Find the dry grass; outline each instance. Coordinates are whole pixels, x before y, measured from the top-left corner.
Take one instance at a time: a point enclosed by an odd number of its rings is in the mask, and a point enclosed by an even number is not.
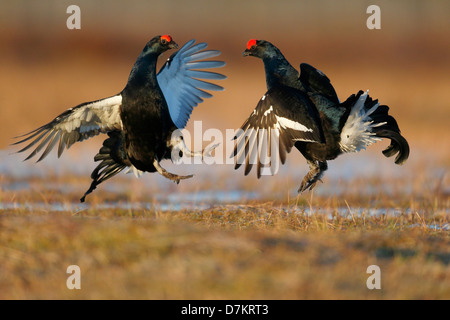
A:
[[[334,216],[331,220],[319,210],[312,215],[290,213],[271,204],[249,206],[220,206],[206,210],[170,212],[123,210],[99,210],[92,208],[77,213],[65,212],[32,212],[25,210],[11,210],[3,213],[0,219],[0,254],[2,262],[0,269],[1,299],[53,299],[123,299],[318,299],[448,299],[450,295],[449,263],[450,259],[448,231],[441,229],[449,223],[447,215],[421,215],[410,214],[350,217]],[[66,288],[66,267],[73,264],[79,265],[82,273],[82,289],[71,291]],[[381,267],[382,290],[372,290],[366,288],[367,267],[374,264]],[[428,227],[432,223],[437,229]]]
[[[180,196],[173,205],[185,203],[187,209],[170,210],[170,198],[157,198],[157,192],[166,193],[162,187],[154,184],[147,188],[145,178],[138,180],[120,176],[109,184],[128,187],[114,191],[100,188],[88,199],[88,205],[78,206],[77,201],[83,188],[63,188],[63,186],[88,186],[88,177],[51,176],[24,180],[30,186],[16,191],[1,190],[1,203],[14,205],[0,211],[0,299],[7,299],[446,299],[450,298],[450,278],[449,197],[445,192],[433,189],[422,193],[402,193],[402,184],[391,196],[385,192],[355,194],[349,186],[362,191],[369,181],[358,179],[340,183],[340,188],[348,191],[341,195],[310,193],[297,197],[285,196],[275,201],[251,200],[227,204],[212,200],[187,200],[209,189],[194,189],[185,183],[167,193]],[[81,290],[67,290],[66,285],[66,267],[74,264],[81,267]],[[381,269],[382,290],[369,290],[366,286],[368,265],[378,265]],[[373,185],[389,185],[394,181],[374,179]],[[254,184],[248,183],[240,187],[259,188]],[[2,185],[7,186],[12,182],[3,177]],[[425,191],[423,183],[419,190]]]

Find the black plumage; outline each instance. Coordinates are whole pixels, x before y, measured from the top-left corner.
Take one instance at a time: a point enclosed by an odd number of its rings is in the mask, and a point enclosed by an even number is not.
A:
[[[107,98],[81,104],[64,112],[47,124],[23,136],[14,144],[29,143],[17,152],[23,152],[35,146],[35,148],[26,160],[33,157],[45,148],[38,161],[43,160],[58,143],[58,157],[73,144],[101,133],[107,133],[109,137],[104,142],[94,161],[101,161],[91,174],[92,182],[90,187],[81,199],[81,201],[101,183],[127,168],[138,175],[143,172],[157,172],[177,183],[182,179],[189,178],[193,175],[181,176],[170,173],[160,166],[160,160],[171,159],[172,148],[187,150],[181,135],[173,135],[175,130],[184,128],[194,107],[205,99],[213,96],[205,90],[223,90],[223,87],[198,79],[221,80],[227,78],[221,74],[203,70],[225,66],[223,61],[202,60],[220,55],[220,50],[202,50],[208,47],[206,43],[194,44],[196,40],[191,40],[169,58],[158,73],[156,73],[157,59],[165,51],[179,47],[169,35],[153,37],[145,46],[132,68],[125,88],[117,95]]]
[[[304,63],[300,64],[300,73],[287,61],[279,49],[268,41],[251,39],[242,55],[260,58],[264,63],[267,91],[235,137],[236,142],[232,157],[235,157],[236,170],[244,163],[246,176],[255,164],[257,165],[257,176],[260,177],[263,169],[269,169],[272,175],[277,169],[279,159],[283,165],[288,154],[294,145],[307,160],[310,170],[304,178],[298,191],[312,190],[327,168],[327,161],[332,160],[344,152],[356,152],[383,138],[391,139],[391,143],[382,153],[388,157],[396,155],[395,164],[403,164],[409,156],[409,145],[402,135],[395,119],[388,113],[389,107],[378,102],[362,91],[352,95],[345,101],[341,103],[329,79],[324,73],[308,64]],[[268,155],[263,163],[259,160]]]

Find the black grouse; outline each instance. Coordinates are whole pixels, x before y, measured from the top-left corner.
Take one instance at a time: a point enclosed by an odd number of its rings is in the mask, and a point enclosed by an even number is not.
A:
[[[245,176],[250,172],[255,163],[257,167],[257,176],[274,174],[278,170],[279,162],[285,163],[287,153],[295,146],[307,160],[310,170],[304,178],[298,190],[300,192],[313,189],[327,168],[327,160],[332,160],[344,152],[356,152],[383,138],[389,138],[392,143],[382,152],[387,158],[396,154],[395,164],[403,164],[409,156],[409,145],[401,134],[396,121],[388,112],[388,106],[380,104],[369,96],[367,92],[360,91],[341,103],[330,81],[324,73],[308,64],[304,63],[300,65],[300,74],[285,58],[278,48],[268,41],[251,39],[242,55],[256,57],[263,60],[268,91],[263,96],[252,113],[235,136],[235,147],[232,155],[235,159],[235,170],[245,163]]]
[[[178,129],[184,128],[189,119],[193,109],[196,105],[212,95],[204,90],[224,90],[221,86],[198,79],[221,80],[227,78],[222,74],[201,70],[225,66],[224,61],[202,60],[220,55],[219,50],[205,50],[207,43],[194,44],[196,40],[190,40],[168,59],[157,74],[156,70],[158,57],[164,52],[178,47],[175,41],[168,35],[154,37],[147,43],[134,64],[125,87],[119,94],[95,101],[84,103],[69,109],[47,124],[20,137],[23,139],[13,144],[30,143],[17,152],[23,152],[35,146],[35,150],[24,160],[30,159],[45,148],[38,161],[43,160],[58,143],[58,157],[75,142],[82,141],[104,132],[109,136],[104,142],[98,154],[94,157],[94,161],[101,161],[91,174],[92,182],[89,189],[80,200],[84,202],[86,195],[90,193],[101,183],[127,168],[138,176],[143,172],[156,172],[176,182],[193,176],[181,176],[167,172],[159,163],[164,159],[171,159],[172,150],[177,149],[177,154],[184,152],[191,156],[210,152],[210,149],[195,153],[188,150],[180,134],[172,134]]]

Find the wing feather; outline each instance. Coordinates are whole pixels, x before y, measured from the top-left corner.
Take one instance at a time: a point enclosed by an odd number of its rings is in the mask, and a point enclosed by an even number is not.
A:
[[[222,61],[216,61],[208,60],[210,61],[205,61],[189,62],[185,64],[190,68],[188,69],[195,69],[200,68],[205,69],[218,68],[222,67],[226,65],[226,63]]]
[[[12,144],[17,145],[24,143],[29,143],[17,152],[23,152],[31,148],[36,147],[25,160],[32,158],[37,154],[45,147],[44,151],[38,160],[38,162],[44,159],[58,143],[58,157],[60,157],[64,150],[67,149],[76,142],[84,140],[99,134],[115,130],[121,129],[122,125],[120,117],[120,108],[122,100],[121,94],[111,97],[91,102],[84,103],[65,111],[49,123],[21,136],[15,137],[22,139]]]
[[[300,75],[299,80],[305,91],[311,94],[318,94],[324,96],[334,104],[338,106],[340,102],[336,93],[336,92],[329,79],[323,72],[306,63],[302,63],[300,66]]]
[[[160,70],[157,76],[157,80],[165,98],[168,106],[171,118],[175,125],[181,129],[185,127],[191,115],[193,108],[204,100],[201,98],[209,98],[213,95],[202,90],[223,91],[223,87],[199,79],[210,80],[221,80],[226,79],[226,76],[215,72],[204,71],[201,69],[207,69],[223,67],[226,64],[222,61],[198,61],[200,60],[212,58],[222,54],[217,50],[205,50],[208,43],[199,43],[194,45],[195,40],[190,40],[179,50],[170,57]]]
[[[235,135],[235,146],[231,157],[235,157],[235,170],[244,164],[244,174],[247,175],[255,164],[257,168],[257,177],[260,178],[262,168],[269,167],[272,174],[277,170],[273,168],[280,162],[285,163],[287,155],[291,150],[296,141],[303,141],[317,143],[324,142],[323,134],[318,111],[304,93],[294,88],[282,87],[276,87],[269,90],[260,100],[257,106]]]
[[[221,53],[221,51],[217,50],[204,50],[206,51],[198,52],[196,53],[191,55],[191,60],[200,60],[215,57],[220,55]]]

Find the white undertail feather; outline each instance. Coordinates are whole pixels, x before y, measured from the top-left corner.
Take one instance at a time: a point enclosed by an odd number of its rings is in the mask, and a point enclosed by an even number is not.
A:
[[[374,124],[370,117],[371,114],[379,107],[379,103],[375,104],[372,108],[367,111],[364,108],[365,103],[368,96],[368,90],[363,94],[362,94],[354,105],[344,126],[341,133],[340,149],[344,152],[357,152],[361,150],[365,150],[370,145],[382,139],[377,137],[372,131],[373,128],[381,126],[385,124],[385,122]]]
[[[133,165],[129,167],[127,167],[126,171],[123,172],[127,173],[125,174],[132,173],[134,174],[136,178],[140,178],[144,173],[143,171],[139,170],[135,167]]]

